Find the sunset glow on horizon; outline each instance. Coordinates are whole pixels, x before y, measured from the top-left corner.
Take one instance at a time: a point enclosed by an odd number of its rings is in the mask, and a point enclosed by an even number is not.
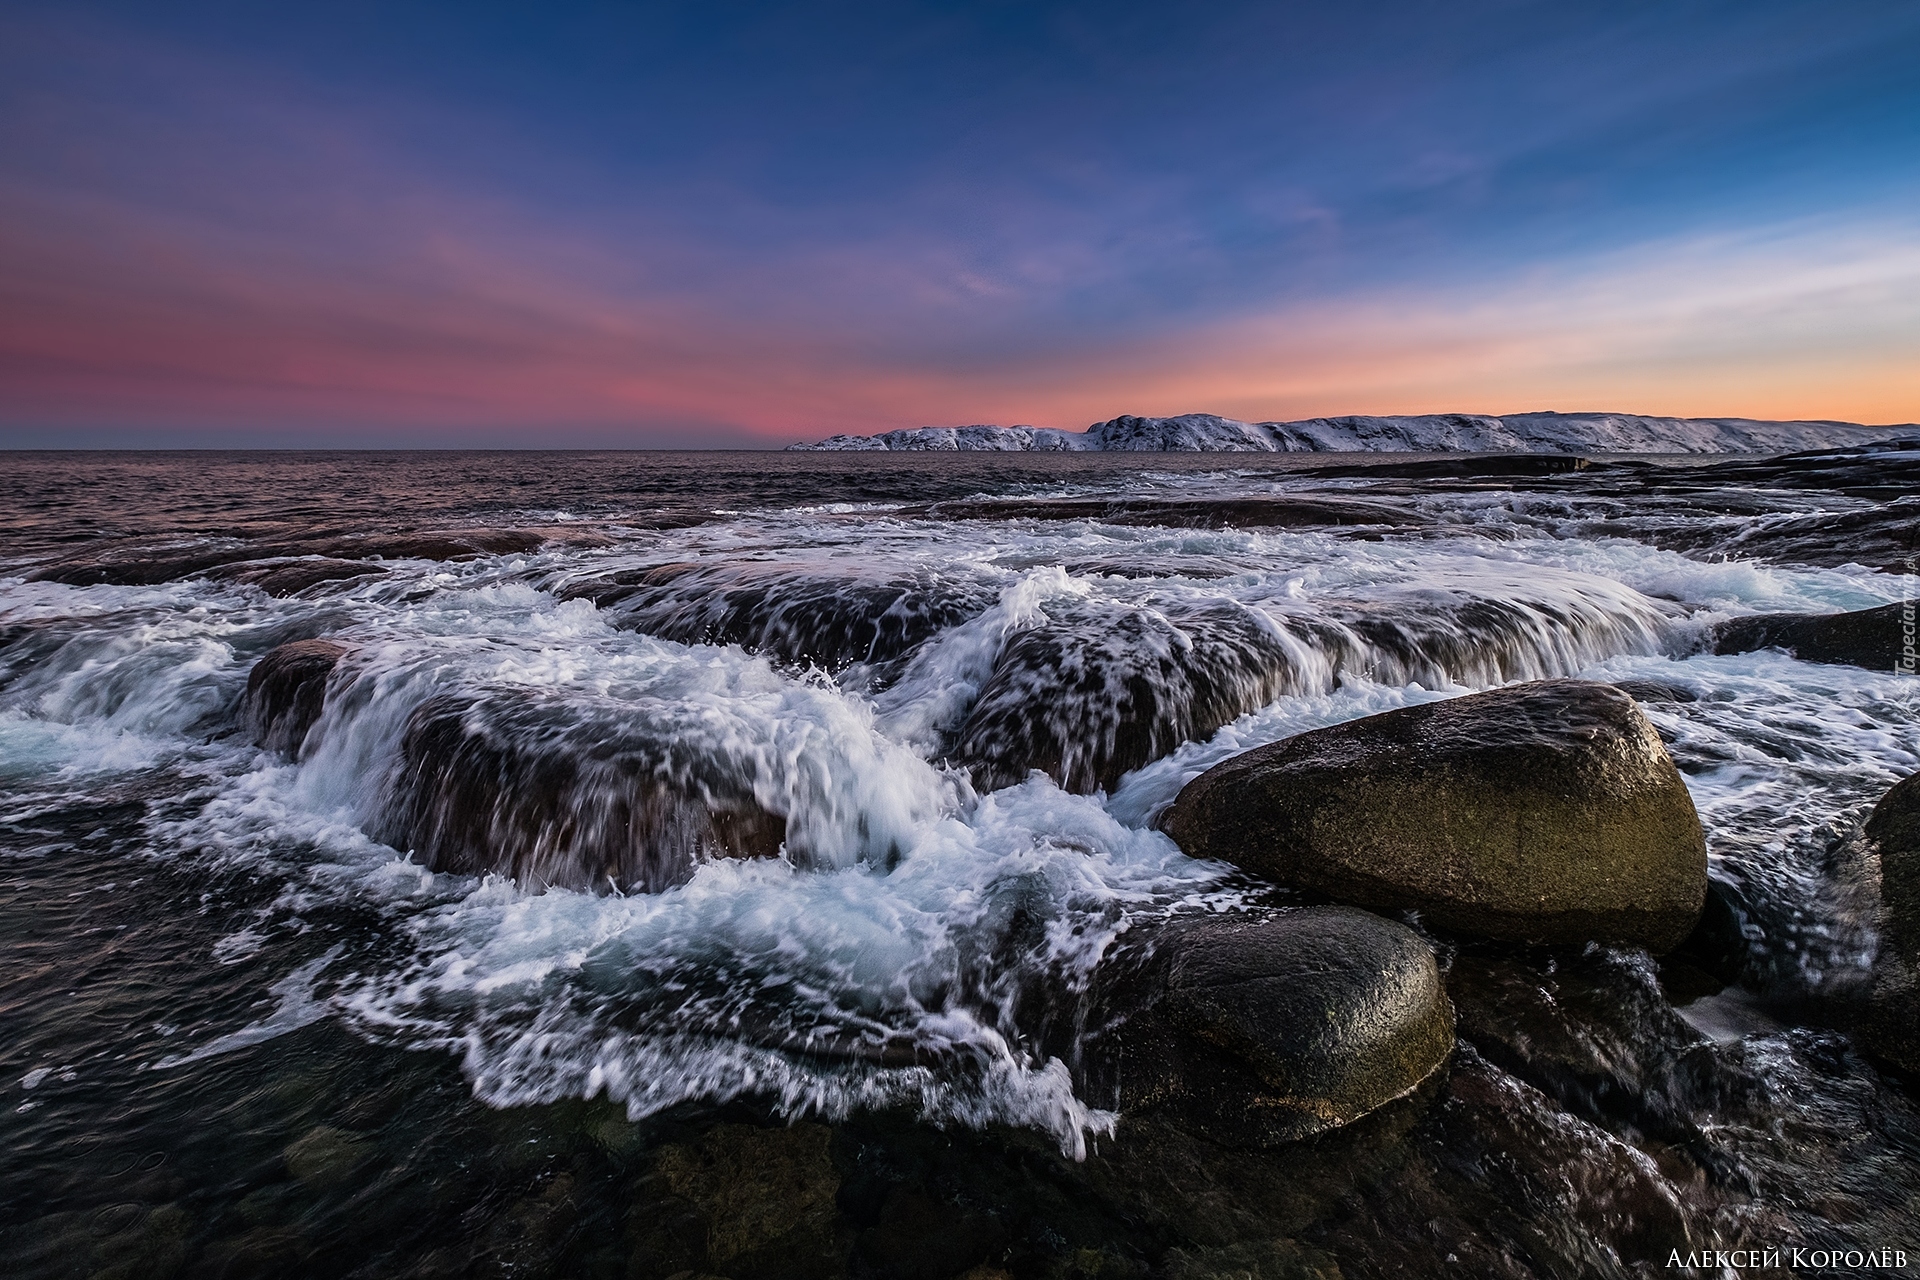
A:
[[[226,5],[13,7],[0,32],[0,445],[752,447],[906,426],[1020,422],[1077,429],[1120,413],[1214,412],[1258,421],[1353,413],[1580,411],[1902,422],[1920,419],[1920,17],[1911,6],[1718,5],[1579,12],[1565,5],[1490,3],[1448,10],[1400,4],[1368,21],[1295,6],[1235,6],[1204,16],[1156,7],[754,7],[731,17],[679,5],[527,11],[384,5],[278,17]]]

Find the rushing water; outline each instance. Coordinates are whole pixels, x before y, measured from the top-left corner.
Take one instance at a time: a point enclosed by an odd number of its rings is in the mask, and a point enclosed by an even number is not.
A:
[[[1511,681],[1565,675],[1667,686],[1645,709],[1671,744],[1708,830],[1714,880],[1745,915],[1740,980],[1700,997],[1630,956],[1586,956],[1594,983],[1746,1091],[1740,1108],[1662,1077],[1714,1192],[1694,1194],[1657,1125],[1538,1094],[1524,1063],[1466,1025],[1460,1078],[1637,1154],[1695,1243],[1793,1241],[1920,1250],[1912,1102],[1836,1031],[1874,956],[1872,925],[1831,851],[1889,784],[1920,767],[1920,713],[1911,676],[1703,650],[1712,623],[1749,612],[1857,609],[1902,598],[1915,513],[1897,489],[1913,454],[1783,467],[1704,461],[1450,475],[1325,457],[757,455],[15,455],[0,493],[0,941],[0,1199],[5,1267],[16,1274],[183,1273],[651,1274],[633,1188],[672,1164],[656,1152],[720,1122],[832,1121],[855,1272],[954,1275],[991,1254],[1026,1275],[1093,1249],[1155,1272],[1191,1245],[1057,1216],[944,1272],[894,1268],[851,1168],[941,1132],[1074,1166],[1126,1127],[1083,1083],[1084,992],[1095,969],[1156,919],[1272,897],[1225,866],[1189,859],[1149,824],[1188,778],[1236,752],[1323,724]],[[252,664],[281,642],[317,636],[345,646],[318,721],[291,754],[258,748],[239,715]],[[1354,1274],[1388,1274],[1407,1261],[1348,1222],[1299,1227]],[[1592,1255],[1597,1271],[1648,1262],[1612,1243]],[[1557,1274],[1546,1245],[1511,1274]],[[1377,1206],[1382,1239],[1413,1231]]]

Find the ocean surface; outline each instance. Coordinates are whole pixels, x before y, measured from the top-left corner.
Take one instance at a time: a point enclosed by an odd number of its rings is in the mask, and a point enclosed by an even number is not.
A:
[[[1233,754],[1316,726],[1550,675],[1638,683],[1704,819],[1718,894],[1739,907],[1732,980],[1613,952],[1541,961],[1545,975],[1591,971],[1611,1027],[1650,1017],[1685,1070],[1617,1076],[1665,1099],[1665,1128],[1591,1084],[1563,1087],[1465,1031],[1461,1070],[1548,1146],[1485,1139],[1527,1192],[1481,1226],[1491,1274],[1644,1274],[1669,1244],[1901,1248],[1920,1261],[1920,1126],[1910,1088],[1861,1055],[1847,1031],[1878,940],[1835,851],[1890,785],[1920,768],[1920,685],[1900,673],[1704,651],[1713,624],[1745,613],[1856,610],[1911,595],[1916,453],[1894,448],[1796,460],[1075,454],[7,454],[0,476],[0,1273],[671,1275],[730,1255],[717,1226],[683,1249],[648,1225],[704,1203],[664,1155],[733,1133],[829,1133],[835,1191],[817,1212],[851,1274],[1172,1275],[1195,1250],[1252,1248],[1225,1227],[1203,1241],[1108,1208],[1089,1178],[1128,1126],[1085,1080],[1087,982],[1156,920],[1276,898],[1227,866],[1188,859],[1150,824],[1188,779]],[[1422,1207],[1341,1184],[1326,1214],[1281,1229],[1357,1276],[1449,1271]],[[238,714],[253,663],[283,641],[324,637],[347,646],[319,719],[293,757],[256,747]],[[904,1187],[990,1223],[946,1271],[893,1259]],[[656,778],[670,852],[610,858],[597,824],[640,778]],[[1597,1151],[1639,1171],[1666,1236],[1565,1172]],[[765,858],[684,830],[686,803],[774,833]],[[476,785],[528,797],[478,835],[447,825]],[[487,753],[427,767],[435,722],[483,736]],[[743,1252],[739,1277],[800,1265]]]

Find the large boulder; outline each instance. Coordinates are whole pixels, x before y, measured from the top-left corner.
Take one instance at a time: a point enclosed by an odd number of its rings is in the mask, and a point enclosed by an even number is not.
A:
[[[252,667],[240,709],[242,732],[259,746],[290,756],[297,755],[307,735],[322,713],[327,685],[332,672],[348,651],[348,646],[326,639],[305,639],[282,644],[267,653]]]
[[[1118,1032],[1117,1095],[1123,1113],[1164,1113],[1217,1142],[1235,1146],[1269,1146],[1343,1126],[1416,1089],[1445,1062],[1454,1045],[1452,1013],[1432,949],[1407,926],[1349,907],[1312,907],[1270,915],[1207,917],[1174,925],[1155,943],[1156,964]]]
[[[1719,624],[1712,635],[1712,651],[1716,654],[1734,654],[1772,648],[1783,649],[1801,660],[1815,663],[1853,665],[1877,671],[1912,670],[1915,639],[1913,604],[1897,602],[1875,608],[1827,615],[1763,614],[1738,618]]]
[[[1665,951],[1686,938],[1700,916],[1707,883],[1703,832],[1685,785],[1654,729],[1628,695],[1609,685],[1556,679],[1380,714],[1304,734],[1229,759],[1187,784],[1159,825],[1193,856],[1227,861],[1271,880],[1365,907],[1415,910],[1446,928],[1498,939],[1571,944],[1593,941]]]

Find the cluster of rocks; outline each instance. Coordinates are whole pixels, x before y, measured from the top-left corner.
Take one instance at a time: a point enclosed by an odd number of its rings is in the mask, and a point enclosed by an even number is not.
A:
[[[1159,824],[1193,856],[1227,861],[1287,889],[1336,904],[1179,920],[1155,940],[1157,958],[1127,984],[1140,1008],[1119,1018],[1113,1083],[1123,1112],[1168,1114],[1222,1144],[1266,1146],[1338,1127],[1421,1088],[1454,1052],[1454,1014],[1430,938],[1383,912],[1411,919],[1446,936],[1535,945],[1638,947],[1661,953],[1685,939],[1699,919],[1707,887],[1705,843],[1691,800],[1657,733],[1629,695],[1607,684],[1564,680],[1535,682],[1377,715],[1297,736],[1226,760],[1188,783]]]
[[[1459,944],[1673,950],[1695,932],[1709,899],[1704,834],[1682,778],[1630,692],[1608,684],[1554,679],[1361,718],[1246,752],[1192,779],[1158,825],[1192,856],[1228,862],[1291,893],[1299,905],[1171,920],[1128,962],[1103,969],[1092,995],[1103,1031],[1085,1069],[1091,1086],[1132,1116],[1161,1115],[1227,1146],[1270,1146],[1346,1125],[1433,1082],[1456,1048],[1454,999],[1485,963],[1448,975],[1441,964]],[[489,720],[443,698],[422,705],[407,730],[394,837],[439,870],[505,872],[562,884],[561,868],[592,863],[598,876],[654,890],[683,877],[701,851],[752,857],[777,852],[782,824],[743,796],[665,788],[641,741],[573,752],[551,735],[489,732]],[[1920,1070],[1920,1024],[1911,995],[1920,965],[1920,784],[1910,779],[1885,799],[1866,828],[1884,873],[1887,941],[1868,1039],[1884,1059]],[[323,709],[327,684],[350,650],[330,640],[283,644],[255,665],[242,708],[243,726],[262,745],[297,756]],[[1844,661],[1883,644],[1891,613],[1884,609],[1818,619],[1761,617],[1723,626],[1714,644],[1721,652],[1791,642],[1815,660]],[[541,760],[520,760],[527,742],[544,745]],[[511,846],[518,861],[502,868],[493,854]],[[1635,689],[1644,698],[1685,692]]]

